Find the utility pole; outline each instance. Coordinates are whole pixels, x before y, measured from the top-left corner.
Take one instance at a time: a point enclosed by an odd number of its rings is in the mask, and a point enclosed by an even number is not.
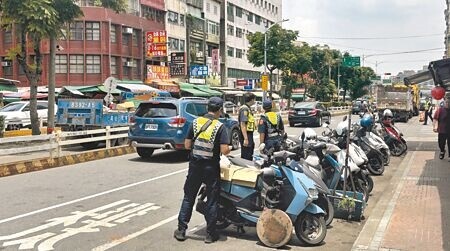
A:
[[[220,76],[221,86],[227,86],[227,78],[226,57],[227,55],[226,48],[226,0],[221,0],[220,3],[220,39],[219,43],[220,61]]]

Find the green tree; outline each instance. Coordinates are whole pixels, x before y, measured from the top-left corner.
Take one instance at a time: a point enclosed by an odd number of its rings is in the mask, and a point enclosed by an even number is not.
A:
[[[55,57],[56,37],[62,34],[61,28],[78,17],[82,16],[82,12],[78,5],[72,0],[0,0],[0,5],[1,21],[2,26],[8,29],[16,29],[19,35],[20,41],[18,46],[8,51],[8,57],[11,59],[16,59],[24,70],[26,76],[30,84],[30,115],[32,131],[33,135],[40,135],[38,116],[37,113],[37,88],[38,84],[41,80],[42,70],[42,54],[40,49],[41,43],[44,39],[50,39],[50,59],[49,94],[49,114],[48,118],[51,124],[49,127],[53,127],[54,105],[54,77],[55,68],[54,63]],[[126,10],[126,0],[95,0],[97,5],[114,9],[116,12]],[[33,48],[33,55],[28,54],[28,47]]]
[[[270,95],[272,95],[272,87],[273,71],[277,69],[283,69],[289,62],[290,55],[292,52],[294,46],[292,42],[296,40],[299,32],[284,29],[279,25],[275,25],[268,29],[266,36],[267,40],[266,52],[267,56],[267,69],[270,74]],[[250,46],[247,57],[249,62],[253,64],[254,66],[259,67],[264,65],[264,33],[257,32],[247,36]]]

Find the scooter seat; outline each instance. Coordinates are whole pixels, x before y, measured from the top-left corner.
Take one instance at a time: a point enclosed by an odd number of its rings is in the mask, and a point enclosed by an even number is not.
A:
[[[255,163],[252,161],[238,157],[229,157],[230,162],[233,164],[237,166],[246,167],[255,167]]]
[[[315,144],[311,146],[310,147],[311,150],[314,151],[326,149],[327,147],[326,143],[322,142]]]
[[[221,180],[224,181],[230,182],[233,184],[249,187],[254,188],[256,187],[257,181],[262,172],[263,171],[252,167],[243,167],[234,165],[230,165],[230,167],[222,167],[220,168],[220,172]]]

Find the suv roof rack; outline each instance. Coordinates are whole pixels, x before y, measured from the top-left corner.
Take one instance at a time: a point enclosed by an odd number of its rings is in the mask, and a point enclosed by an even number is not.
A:
[[[206,98],[198,97],[184,97],[180,98],[180,100],[208,100]]]

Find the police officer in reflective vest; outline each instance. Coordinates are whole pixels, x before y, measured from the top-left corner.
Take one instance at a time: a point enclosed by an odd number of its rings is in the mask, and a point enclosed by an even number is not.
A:
[[[265,112],[261,117],[258,127],[258,131],[260,134],[260,143],[264,143],[267,150],[273,147],[275,151],[279,151],[281,146],[281,141],[284,134],[284,125],[282,119],[280,115],[272,111],[272,101],[270,99],[263,101],[263,108]]]
[[[241,131],[241,136],[240,140],[241,148],[241,158],[249,160],[253,160],[254,145],[253,133],[255,130],[255,120],[253,114],[251,110],[251,106],[255,103],[256,96],[252,93],[245,93],[244,98],[245,104],[239,108],[239,115],[238,120],[240,125]]]
[[[207,225],[205,243],[211,243],[218,240],[219,236],[216,231],[217,205],[220,189],[220,154],[228,155],[230,151],[228,133],[222,123],[218,119],[223,111],[223,100],[217,97],[209,98],[208,105],[208,113],[202,117],[195,119],[189,129],[185,142],[185,148],[191,150],[188,173],[184,186],[184,196],[178,218],[178,228],[174,233],[174,237],[179,241],[184,241],[186,238],[186,230],[191,217],[196,196],[202,183],[206,184],[207,202],[207,212],[205,215]]]

